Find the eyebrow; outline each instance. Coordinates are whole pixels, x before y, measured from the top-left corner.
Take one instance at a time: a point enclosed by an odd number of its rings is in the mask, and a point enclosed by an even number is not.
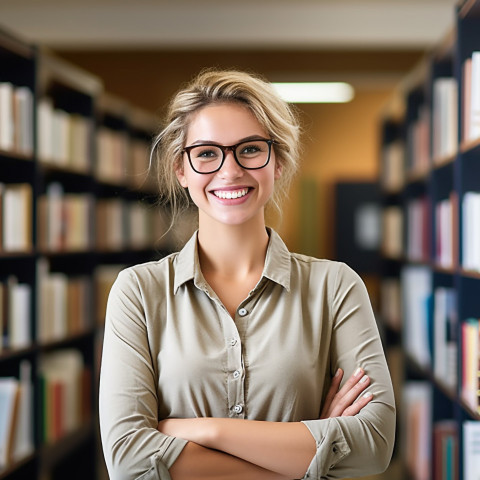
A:
[[[234,145],[241,143],[250,141],[255,140],[264,140],[269,139],[257,134],[256,134],[238,140]],[[210,145],[224,145],[220,143],[212,140],[196,140],[196,141],[190,144],[190,146],[197,145],[201,145],[205,144]]]

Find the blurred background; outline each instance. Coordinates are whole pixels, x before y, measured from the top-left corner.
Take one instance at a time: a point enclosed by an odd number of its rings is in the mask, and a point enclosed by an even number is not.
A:
[[[140,123],[145,145],[160,122],[171,95],[204,67],[238,68],[260,73],[272,82],[348,82],[354,89],[353,99],[345,103],[295,103],[303,126],[301,170],[294,181],[280,222],[274,224],[291,250],[319,257],[346,261],[360,273],[367,285],[375,311],[379,312],[382,280],[380,208],[382,200],[379,179],[386,117],[404,108],[398,101],[399,86],[422,65],[431,51],[450,44],[456,21],[456,0],[244,0],[240,2],[228,0],[0,0],[0,29],[26,45],[33,45],[49,60],[39,60],[37,95],[57,98],[55,107],[86,115],[62,97],[66,83],[74,86],[72,90],[100,91],[101,124],[117,131],[130,122],[129,107]],[[38,271],[47,276],[61,272],[68,280],[94,272],[97,303],[92,335],[68,336],[62,341],[49,339],[45,347],[32,347],[19,354],[0,349],[0,366],[5,366],[5,375],[15,373],[25,358],[35,371],[42,371],[44,355],[64,348],[80,350],[95,375],[101,344],[102,307],[112,272],[101,268],[142,261],[152,253],[150,247],[134,247],[133,251],[145,250],[148,256],[119,254],[126,247],[119,241],[114,252],[98,247],[103,240],[97,238],[97,246],[83,257],[68,251],[56,256],[48,245],[45,253],[33,239],[32,266],[28,255],[0,257],[1,282],[14,273],[35,291],[39,289]],[[65,447],[54,453],[59,444],[40,438],[43,425],[38,409],[43,407],[41,387],[34,386],[34,449],[27,461],[15,462],[0,472],[0,479],[54,479],[73,474],[68,466],[97,460],[99,465],[95,472],[99,479],[105,476],[97,440],[90,446],[91,430],[70,438]],[[56,198],[55,194],[88,192],[98,200],[121,196],[126,203],[141,200],[123,178],[107,179],[49,165],[27,177],[13,152],[7,155],[0,147],[1,157],[9,157],[0,171],[0,182],[33,184],[38,204],[33,213],[41,231],[41,196]],[[391,468],[381,478],[404,479],[404,466],[396,452]],[[5,72],[17,61],[2,53],[0,82],[14,82]],[[405,369],[394,352],[389,366],[401,382]],[[34,306],[43,294],[37,292],[30,297],[35,337],[40,332]],[[380,330],[387,346],[393,334]],[[36,382],[37,375],[27,370],[26,377]],[[91,478],[80,468],[77,478]],[[400,334],[398,330],[392,344],[398,346]],[[50,449],[40,448],[43,443],[57,445]],[[5,39],[3,48],[8,52],[10,43]],[[418,480],[433,478],[419,475]],[[95,379],[89,385],[96,388]]]

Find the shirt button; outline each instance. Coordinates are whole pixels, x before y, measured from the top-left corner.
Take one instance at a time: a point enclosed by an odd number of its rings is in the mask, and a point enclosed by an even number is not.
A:
[[[242,317],[246,316],[248,313],[248,312],[245,308],[241,308],[238,310],[238,314]]]
[[[242,413],[243,409],[243,406],[239,404],[238,404],[236,405],[235,405],[233,409],[235,413],[239,414]]]
[[[233,376],[236,380],[239,376],[240,378],[241,372],[239,370],[235,370],[233,373]]]
[[[237,342],[238,341],[234,338],[233,337],[230,341],[230,345],[233,346],[235,346]]]

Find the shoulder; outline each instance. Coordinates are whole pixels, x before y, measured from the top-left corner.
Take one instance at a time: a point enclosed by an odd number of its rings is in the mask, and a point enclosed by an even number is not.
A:
[[[175,269],[175,264],[178,252],[166,256],[161,259],[138,264],[125,268],[119,272],[114,284],[118,288],[131,288],[142,289],[147,288],[152,285],[158,286],[159,282],[163,282],[169,278]]]

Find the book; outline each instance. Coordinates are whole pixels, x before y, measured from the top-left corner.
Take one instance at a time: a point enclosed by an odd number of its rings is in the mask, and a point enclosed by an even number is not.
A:
[[[52,443],[81,427],[82,423],[88,420],[91,413],[91,396],[86,383],[89,376],[88,370],[85,366],[81,352],[75,349],[65,349],[52,352],[43,356],[40,363],[39,372],[41,380],[41,443]]]
[[[0,149],[10,151],[14,149],[15,140],[14,125],[13,96],[14,94],[14,87],[12,83],[8,82],[0,82]]]
[[[402,304],[403,344],[406,350],[419,365],[429,369],[432,365],[432,340],[433,310],[432,306],[433,300],[432,284],[433,286],[432,272],[428,267],[419,265],[410,265],[403,268],[401,272]]]
[[[480,421],[464,421],[463,426],[463,480],[480,480]]]
[[[445,157],[451,156],[456,153],[458,142],[458,87],[457,80],[452,77],[442,77],[436,79],[433,84],[432,137],[432,155],[434,162],[440,161]]]
[[[403,410],[403,442],[402,447],[404,451],[406,464],[410,478],[417,480],[431,480],[432,472],[432,385],[425,381],[410,381],[405,383],[402,396]]]
[[[13,94],[13,103],[14,139],[14,150],[21,154],[29,156],[33,154],[33,96],[31,90],[26,87],[15,87]]]
[[[433,480],[458,480],[459,476],[458,447],[458,426],[456,421],[452,419],[445,419],[434,423],[433,428]]]
[[[31,308],[32,288],[29,284],[23,283],[19,283],[15,277],[10,276],[7,283],[8,293],[8,343],[7,341],[8,348],[15,349],[28,347],[32,342],[31,315]]]
[[[430,254],[429,237],[430,239],[430,223],[429,218],[430,204],[429,200],[425,195],[409,200],[407,204],[406,213],[407,217],[406,221],[407,227],[407,256],[410,261],[428,261]]]
[[[453,391],[456,391],[457,381],[457,353],[458,349],[457,344],[457,299],[456,290],[452,288],[442,287],[437,287],[434,292],[434,354],[433,371],[434,375],[438,381]]]
[[[471,70],[471,78],[470,82],[471,86],[469,120],[468,126],[469,140],[480,138],[480,51],[476,51],[472,53]]]
[[[18,380],[13,377],[0,377],[0,468],[6,468],[12,461],[12,453],[15,442],[16,424],[18,416],[18,412],[20,389]]]
[[[462,202],[462,265],[464,269],[474,271],[480,271],[480,250],[478,246],[480,243],[480,223],[478,220],[480,217],[480,192],[465,192]]]
[[[473,318],[469,318],[462,322],[461,328],[462,344],[461,342],[462,354],[462,359],[461,372],[462,376],[461,393],[462,398],[473,411],[480,413],[479,392],[479,374],[480,368],[479,364],[480,328],[480,320]]]
[[[12,457],[14,461],[19,461],[29,455],[34,451],[34,429],[33,400],[32,367],[30,362],[26,360],[21,360],[19,368],[19,384],[20,390],[18,408],[18,416],[16,424],[16,432],[12,452]]]
[[[3,189],[2,214],[2,226],[3,248],[6,251],[30,251],[32,247],[32,225],[33,217],[32,213],[33,207],[32,188],[30,184],[26,183],[20,183],[16,184],[4,184]]]

